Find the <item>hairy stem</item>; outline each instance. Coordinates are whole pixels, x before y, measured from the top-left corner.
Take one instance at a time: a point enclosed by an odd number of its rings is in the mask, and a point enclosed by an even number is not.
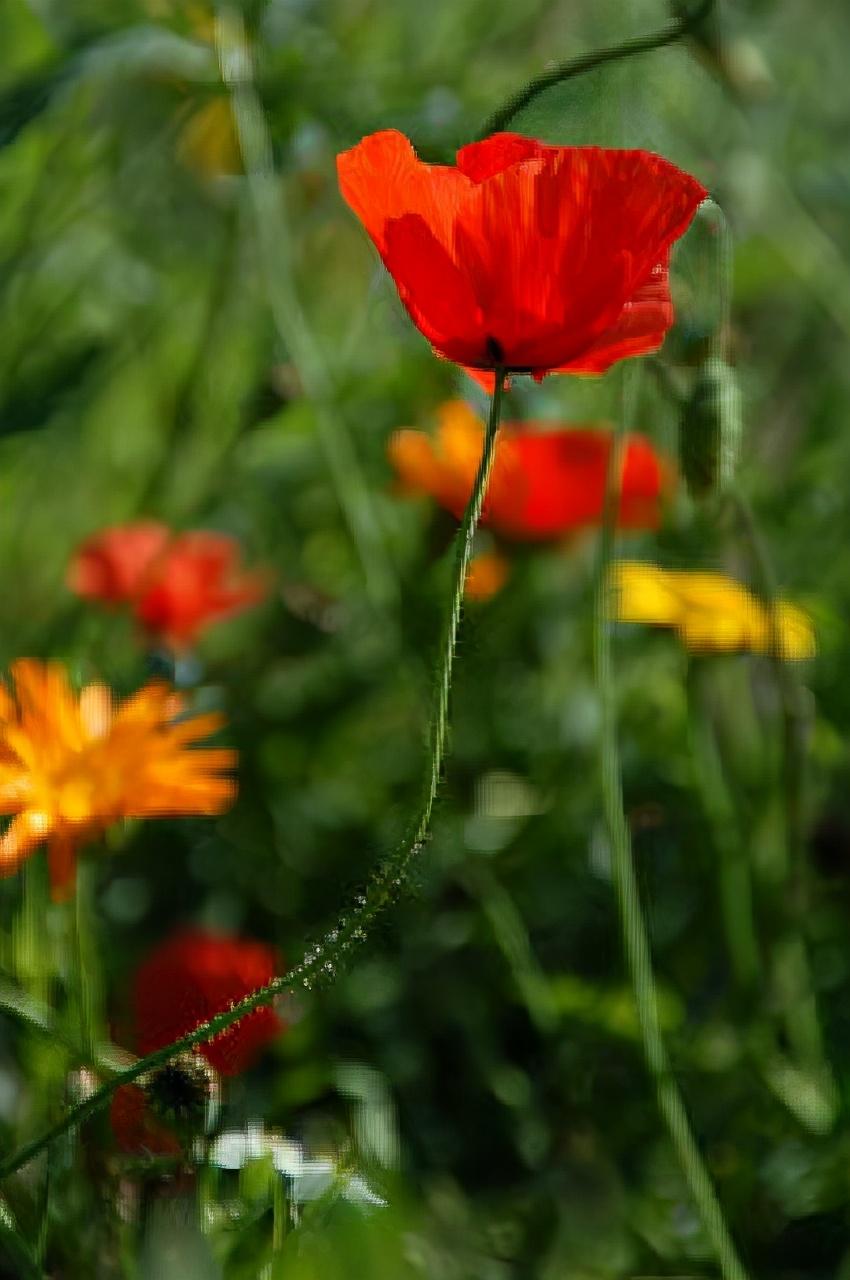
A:
[[[541,93],[554,86],[613,62],[661,48],[682,38],[707,18],[714,5],[714,0],[700,0],[691,12],[659,31],[625,40],[618,45],[595,51],[561,63],[534,78],[512,96],[487,119],[478,136],[482,139],[502,130]]]
[[[662,1035],[648,934],[642,910],[623,798],[617,734],[613,666],[609,628],[608,583],[622,470],[623,425],[622,421],[609,458],[604,522],[601,533],[593,618],[593,660],[601,712],[600,755],[602,799],[612,858],[612,875],[619,909],[625,953],[635,999],[645,1060],[655,1087],[659,1111],[680,1162],[686,1180],[725,1280],[746,1280],[746,1274],[728,1228],[710,1176],[693,1133],[681,1093],[675,1080]]]
[[[365,938],[367,925],[395,898],[411,861],[427,835],[446,754],[449,724],[448,709],[457,636],[461,617],[464,584],[494,458],[501,409],[505,372],[501,367],[495,371],[495,384],[480,464],[457,537],[451,588],[438,656],[428,735],[427,764],[420,806],[401,845],[382,861],[365,891],[320,942],[308,950],[298,965],[175,1041],[155,1051],[114,1075],[83,1101],[70,1109],[49,1129],[0,1163],[0,1180],[24,1165],[60,1136],[72,1130],[108,1103],[116,1089],[153,1071],[180,1053],[213,1038],[248,1014],[298,986],[309,989],[325,975],[331,976],[348,951]]]

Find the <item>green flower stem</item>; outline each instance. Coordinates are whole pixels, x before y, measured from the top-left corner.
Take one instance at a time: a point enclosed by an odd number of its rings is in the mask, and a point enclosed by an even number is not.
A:
[[[52,974],[49,949],[44,947],[44,939],[50,905],[46,866],[44,858],[28,858],[23,866],[21,912],[15,927],[15,966],[18,979],[28,996],[42,1005],[47,1001]]]
[[[554,86],[613,62],[661,48],[682,38],[695,29],[707,18],[714,5],[714,0],[700,0],[690,13],[685,12],[681,18],[660,31],[625,40],[618,45],[589,53],[559,64],[531,80],[488,118],[477,137],[482,139],[502,130],[541,93]]]
[[[748,500],[735,488],[729,494],[732,511],[748,551],[757,590],[771,612],[773,631],[770,654],[781,708],[782,726],[782,765],[781,776],[788,875],[784,899],[785,931],[773,946],[773,971],[789,1040],[799,1064],[814,1072],[827,1096],[837,1098],[836,1086],[825,1053],[804,934],[804,923],[810,900],[810,880],[806,849],[806,790],[808,777],[807,742],[810,721],[806,693],[792,662],[783,656],[780,636],[772,610],[778,594],[773,567]]]
[[[728,786],[708,710],[699,704],[699,678],[702,670],[695,661],[689,660],[685,682],[688,696],[689,737],[694,764],[694,781],[718,856],[719,896],[727,947],[736,984],[744,992],[753,993],[761,977],[761,959],[753,908],[752,881],[746,848],[740,836],[735,803]]]
[[[289,1211],[287,1199],[287,1191],[284,1176],[275,1170],[273,1174],[272,1189],[272,1210],[273,1214],[272,1229],[272,1257],[271,1272],[272,1280],[277,1280],[283,1273],[283,1263],[282,1254],[288,1230],[288,1221]]]
[[[326,976],[332,976],[336,967],[350,949],[365,938],[368,925],[396,896],[410,863],[421,848],[429,827],[446,753],[449,727],[448,708],[457,636],[460,623],[465,577],[493,463],[502,402],[505,370],[495,370],[495,385],[480,463],[456,541],[451,589],[438,658],[429,724],[426,773],[421,804],[404,841],[380,865],[363,894],[359,895],[354,905],[319,943],[308,950],[298,965],[177,1040],[153,1052],[107,1080],[87,1098],[67,1111],[51,1128],[0,1162],[0,1180],[25,1165],[56,1139],[74,1129],[108,1103],[115,1090],[142,1077],[187,1050],[214,1037],[256,1009],[299,986],[309,989]]]
[[[101,1005],[97,958],[93,935],[94,925],[93,895],[95,868],[90,858],[81,858],[76,873],[76,887],[73,897],[67,904],[71,942],[69,961],[71,972],[67,977],[73,993],[77,1016],[77,1038],[85,1063],[93,1063],[96,1059],[96,1044],[101,1034],[100,1017]]]
[[[709,1174],[692,1131],[683,1100],[671,1068],[661,1030],[649,941],[641,904],[623,798],[617,734],[613,666],[609,628],[608,575],[612,558],[614,531],[619,495],[625,424],[621,421],[609,460],[606,493],[605,516],[601,533],[593,617],[593,658],[601,713],[600,752],[602,799],[612,858],[612,875],[619,909],[626,958],[634,993],[645,1060],[654,1084],[659,1110],[725,1280],[747,1280],[747,1274],[738,1255]]]

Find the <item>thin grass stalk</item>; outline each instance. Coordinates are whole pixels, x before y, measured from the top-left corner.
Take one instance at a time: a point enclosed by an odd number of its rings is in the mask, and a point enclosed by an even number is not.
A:
[[[270,131],[255,87],[251,52],[242,17],[233,7],[221,8],[215,23],[215,40],[222,78],[230,94],[237,135],[257,231],[258,247],[270,310],[276,328],[297,369],[302,385],[313,407],[319,444],[363,569],[367,593],[374,604],[383,608],[397,596],[395,576],[387,555],[380,524],[346,421],[333,405],[333,377],[314,338],[295,286],[291,237],[286,216],[282,183],[274,168]]]
[[[747,1274],[739,1257],[710,1176],[693,1133],[684,1103],[673,1073],[661,1031],[657,994],[648,935],[642,908],[624,806],[617,731],[613,665],[609,624],[609,573],[613,555],[614,534],[620,491],[625,425],[630,419],[636,372],[625,367],[624,409],[612,445],[607,472],[605,509],[597,563],[593,617],[593,663],[601,714],[599,753],[603,810],[611,851],[613,882],[618,905],[625,953],[634,994],[645,1061],[654,1084],[659,1111],[725,1280],[747,1280]]]
[[[718,894],[727,949],[735,984],[742,993],[753,994],[762,976],[761,953],[754,915],[752,879],[746,847],[740,833],[736,805],[727,783],[709,711],[701,702],[699,695],[699,673],[695,662],[689,658],[685,681],[687,696],[689,742],[694,765],[693,778],[717,857]]]

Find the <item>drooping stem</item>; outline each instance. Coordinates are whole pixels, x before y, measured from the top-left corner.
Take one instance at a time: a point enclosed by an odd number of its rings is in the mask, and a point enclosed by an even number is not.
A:
[[[725,1280],[747,1280],[747,1274],[739,1258],[708,1171],[691,1128],[684,1102],[671,1068],[661,1030],[649,940],[641,904],[624,805],[618,747],[612,654],[609,628],[608,581],[621,479],[624,424],[622,420],[609,457],[605,510],[597,568],[593,622],[593,658],[601,715],[599,744],[603,809],[611,851],[613,881],[619,910],[625,953],[636,1005],[644,1057],[655,1087],[659,1110]]]
[[[659,31],[625,40],[617,45],[589,53],[556,65],[533,79],[513,95],[487,119],[478,136],[483,139],[503,129],[541,93],[556,85],[616,61],[662,48],[682,38],[701,24],[713,8],[714,0],[700,0],[690,12],[686,12],[676,21]]]
[[[480,463],[456,541],[452,580],[437,662],[427,741],[427,758],[422,800],[404,840],[379,866],[366,889],[335,926],[293,968],[172,1043],[147,1055],[106,1081],[86,1099],[70,1109],[52,1127],[0,1163],[0,1180],[25,1165],[56,1139],[74,1129],[108,1103],[116,1089],[151,1072],[180,1053],[212,1038],[250,1013],[297,986],[309,988],[326,973],[330,974],[349,950],[365,937],[366,926],[395,898],[407,868],[426,838],[446,754],[448,735],[448,706],[465,579],[494,459],[506,370],[498,367]]]

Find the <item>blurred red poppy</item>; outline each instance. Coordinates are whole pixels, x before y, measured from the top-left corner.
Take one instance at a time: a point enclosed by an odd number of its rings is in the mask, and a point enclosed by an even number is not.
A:
[[[548,428],[543,424],[525,423],[502,426],[482,518],[495,532],[515,541],[547,541],[600,523],[603,513],[607,471],[612,439],[611,429],[588,426]],[[422,432],[406,429],[394,434],[388,448],[390,460],[408,491],[429,494],[459,519],[468,501],[483,446],[484,424],[466,403],[458,400],[440,406],[436,439]],[[617,526],[622,529],[655,528],[660,522],[663,495],[673,484],[673,468],[645,438],[635,434],[626,439]]]
[[[262,574],[242,572],[239,562],[240,556],[237,542],[224,535],[198,531],[179,535],[171,544],[159,568],[153,575],[135,605],[136,616],[149,633],[162,638],[176,650],[191,646],[206,626],[258,602],[266,594],[266,583]]]
[[[69,586],[80,596],[113,604],[128,603],[149,637],[180,651],[192,646],[207,626],[260,601],[266,593],[267,583],[263,574],[241,569],[239,545],[227,535],[204,531],[192,531],[174,536],[166,526],[147,520],[103,530],[86,541],[74,556],[69,569]]]
[[[219,935],[199,929],[183,929],[152,951],[136,974],[134,996],[137,1048],[143,1056],[172,1042],[273,979],[278,966],[275,949],[256,941]],[[241,1074],[251,1064],[263,1047],[283,1031],[284,1023],[270,1006],[264,1006],[249,1014],[210,1041],[199,1046],[198,1050],[217,1071],[226,1076]]]
[[[128,1153],[147,1153],[151,1155],[178,1155],[182,1149],[178,1136],[150,1109],[145,1091],[136,1084],[120,1086],[114,1094],[110,1109],[110,1122],[118,1147]]]
[[[390,129],[367,137],[337,159],[341,192],[372,238],[412,319],[439,354],[462,365],[490,384],[495,367],[540,378],[550,372],[600,373],[620,359],[657,350],[674,318],[667,277],[670,248],[686,229],[707,191],[698,181],[659,156],[639,150],[549,146],[531,138],[505,132],[461,148],[454,167],[421,163],[405,135]]]
[[[152,565],[159,560],[172,536],[170,530],[164,525],[154,521],[143,520],[128,524],[105,529],[84,542],[75,555],[69,569],[69,585],[74,592],[84,598],[96,599],[109,603],[122,603],[136,597],[140,592]]]

